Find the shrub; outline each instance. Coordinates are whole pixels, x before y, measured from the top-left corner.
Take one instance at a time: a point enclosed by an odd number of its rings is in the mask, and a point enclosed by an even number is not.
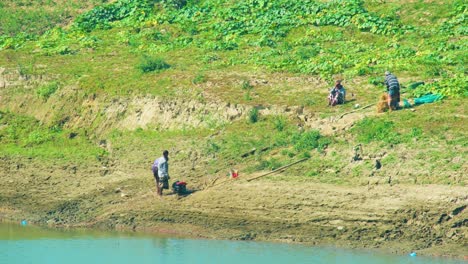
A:
[[[307,152],[314,149],[318,149],[319,151],[323,149],[331,143],[330,139],[321,135],[318,130],[313,130],[302,133],[296,132],[291,137],[291,143],[296,151],[301,152],[299,151]],[[306,157],[307,155],[303,153],[301,156]]]
[[[251,123],[255,123],[259,120],[258,119],[259,112],[257,108],[252,108],[249,112],[249,120]]]
[[[365,143],[369,143],[375,141],[380,141],[382,142],[396,144],[401,142],[401,135],[395,131],[395,126],[394,122],[378,119],[369,118],[365,118],[359,122],[353,127],[352,132],[356,135],[359,142]]]
[[[193,84],[197,84],[204,83],[206,81],[206,77],[202,74],[197,74],[192,81]]]
[[[378,76],[371,76],[370,78],[369,76],[368,83],[376,86],[383,85],[384,85],[385,80],[384,77]]]
[[[281,131],[283,131],[285,128],[287,124],[287,121],[285,117],[283,116],[275,116],[273,119],[273,124],[276,130]]]
[[[318,130],[312,130],[307,132],[301,133],[297,133],[292,136],[292,142],[294,145],[295,150],[299,151],[310,150],[317,148],[319,146],[319,142],[320,134]]]
[[[37,95],[41,98],[45,100],[46,100],[53,94],[58,90],[59,86],[57,82],[52,82],[38,88],[38,89],[36,92]]]
[[[246,91],[248,92],[244,93],[244,99],[247,101],[251,101],[252,99],[250,92],[251,91]]]
[[[245,80],[243,82],[242,80],[241,88],[244,90],[249,90],[253,89],[253,87],[250,83],[249,81]]]
[[[206,145],[205,150],[208,154],[213,154],[219,152],[221,148],[218,144],[211,140],[209,140]]]
[[[53,138],[53,134],[48,131],[44,130],[34,130],[36,131],[32,131],[28,136],[26,140],[26,143],[29,145],[36,145],[41,144],[45,142],[49,141]]]
[[[259,164],[256,167],[257,170],[262,170],[267,169],[274,170],[284,165],[276,158],[270,158],[272,159],[264,160],[260,160]]]
[[[155,71],[158,72],[162,71],[171,67],[171,66],[162,59],[161,58],[157,58],[146,56],[144,56],[141,61],[137,68],[141,70],[141,72],[146,73]]]

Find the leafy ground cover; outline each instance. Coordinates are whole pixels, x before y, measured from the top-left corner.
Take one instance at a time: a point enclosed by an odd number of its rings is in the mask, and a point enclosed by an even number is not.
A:
[[[370,161],[352,168],[347,164],[349,144],[368,144],[373,151],[379,147],[388,149],[390,145],[407,148],[420,147],[422,152],[429,151],[429,147],[419,145],[420,141],[430,141],[441,147],[460,144],[464,135],[461,126],[463,117],[446,118],[457,113],[464,115],[463,99],[467,96],[466,61],[466,19],[467,5],[463,1],[401,2],[381,3],[374,1],[267,1],[253,0],[236,2],[224,1],[137,1],[120,0],[111,2],[99,1],[42,1],[48,7],[29,19],[34,22],[28,30],[20,27],[28,17],[21,15],[39,4],[12,0],[1,4],[1,9],[15,11],[2,18],[0,66],[18,70],[20,76],[56,76],[30,90],[19,89],[7,95],[13,97],[33,92],[38,104],[61,101],[63,87],[76,86],[76,101],[67,101],[71,108],[53,109],[55,117],[44,124],[40,133],[24,132],[8,144],[28,145],[28,139],[44,145],[64,137],[64,132],[51,132],[70,112],[83,109],[82,104],[90,98],[105,98],[104,101],[141,96],[156,96],[168,99],[181,98],[206,103],[216,100],[236,104],[255,106],[281,105],[300,106],[313,113],[315,118],[329,118],[354,109],[356,104],[364,105],[376,101],[383,89],[382,76],[385,69],[394,72],[403,84],[403,97],[409,99],[431,92],[443,94],[445,102],[432,105],[441,115],[432,115],[424,106],[416,111],[362,119],[354,125],[346,139],[325,137],[311,130],[297,132],[298,121],[280,117],[262,117],[256,107],[249,110],[248,119],[230,124],[213,122],[211,128],[229,132],[220,139],[204,139],[191,147],[203,149],[207,156],[214,155],[223,164],[239,162],[237,155],[252,148],[271,147],[268,151],[248,161],[245,167],[250,171],[275,168],[295,158],[311,156],[307,174],[309,178],[317,175],[327,167],[335,168],[319,181],[334,178],[333,182],[351,182],[329,176],[342,169],[351,175],[359,175],[373,169]],[[136,132],[123,131],[110,127],[101,137],[109,136],[113,130],[120,149],[130,148],[132,144],[141,145],[152,138],[158,138],[161,132],[141,129]],[[328,88],[338,78],[345,80],[350,103],[333,108],[324,107]],[[206,135],[205,128],[195,128],[185,142],[196,134]],[[88,129],[93,130],[103,118],[98,116]],[[417,80],[426,82],[414,89],[408,87]],[[214,162],[208,170],[213,172],[222,168]],[[402,161],[391,157],[386,160],[395,164]],[[170,131],[166,136],[170,138],[181,131]],[[169,140],[177,148],[184,144]],[[136,152],[135,157],[147,159]],[[457,157],[452,152],[447,159]],[[11,140],[4,135],[1,140]],[[321,158],[327,161],[319,165]]]
[[[31,1],[7,0],[0,4],[0,218],[51,225],[98,227],[165,232],[169,230],[202,237],[335,244],[355,247],[386,248],[406,254],[409,249],[461,257],[467,251],[460,241],[466,241],[467,145],[466,140],[467,52],[466,1],[377,1],[347,0],[343,1],[183,0],[101,0],[81,1],[69,0]],[[442,94],[443,100],[377,115],[374,106],[384,90],[383,74],[386,69],[392,71],[402,83],[402,99],[410,100],[430,92]],[[183,180],[194,193],[184,198],[164,193],[163,202],[155,202],[151,164],[164,148],[170,151],[171,181]],[[335,79],[342,79],[347,91],[347,104],[327,108],[326,97]],[[304,160],[284,171],[246,182],[245,178],[257,176],[299,160]],[[239,179],[227,180],[231,168],[239,171]]]

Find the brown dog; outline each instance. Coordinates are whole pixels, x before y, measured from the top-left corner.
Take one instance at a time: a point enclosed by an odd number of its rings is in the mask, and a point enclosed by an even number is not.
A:
[[[388,104],[388,94],[386,93],[384,93],[380,98],[379,102],[377,104],[377,113],[382,113],[387,111],[391,111]]]

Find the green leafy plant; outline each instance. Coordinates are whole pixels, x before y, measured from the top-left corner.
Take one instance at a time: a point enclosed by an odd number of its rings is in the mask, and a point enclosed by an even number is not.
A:
[[[292,135],[291,141],[294,146],[295,151],[303,151],[315,149],[322,149],[332,142],[331,141],[325,137],[321,136],[318,130],[313,130],[302,133],[296,133]]]
[[[170,68],[171,66],[167,63],[161,58],[157,58],[148,56],[144,56],[141,60],[140,64],[137,67],[140,71],[144,73],[153,72],[159,72]]]
[[[286,128],[287,124],[287,119],[283,116],[274,116],[273,119],[273,124],[276,130],[278,131],[282,131]]]
[[[131,16],[138,21],[143,20],[150,12],[153,7],[153,1],[118,0],[118,1],[96,7],[89,11],[84,13],[77,17],[74,24],[76,28],[84,31],[89,32],[97,28],[107,29],[111,27],[110,23],[114,21],[118,21]]]
[[[40,86],[36,91],[37,96],[38,96],[44,100],[46,100],[53,94],[58,90],[59,86],[60,85],[56,82],[50,82],[50,83]]]
[[[244,80],[243,82],[242,80],[241,87],[244,90],[252,90],[253,88],[253,87],[248,80]]]
[[[200,73],[198,74],[193,78],[192,83],[194,84],[198,84],[206,82],[206,78],[205,75],[204,75]]]
[[[283,165],[278,159],[274,158],[269,158],[271,159],[263,160],[263,159],[259,161],[259,163],[256,167],[257,170],[263,170],[267,169],[274,170],[282,166]]]
[[[254,107],[254,108],[251,109],[248,114],[249,122],[252,123],[256,123],[258,121],[259,117],[259,113],[258,109]]]
[[[397,144],[402,142],[401,134],[395,131],[395,126],[394,122],[375,118],[367,118],[367,117],[357,123],[351,130],[357,137],[358,141],[364,143],[368,143],[377,141],[394,144]]]

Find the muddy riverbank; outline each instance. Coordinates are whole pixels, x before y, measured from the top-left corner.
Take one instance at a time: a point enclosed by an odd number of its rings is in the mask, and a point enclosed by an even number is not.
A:
[[[166,233],[194,237],[223,239],[289,242],[319,245],[335,245],[354,248],[377,248],[392,252],[403,253],[415,251],[421,254],[464,258],[466,254],[468,232],[467,187],[434,185],[386,185],[364,186],[340,186],[315,183],[276,181],[274,177],[248,182],[242,178],[209,188],[196,190],[192,194],[182,197],[167,193],[161,199],[154,195],[152,179],[137,172],[133,175],[117,175],[105,184],[93,181],[94,177],[76,184],[71,178],[60,180],[45,177],[25,175],[11,176],[1,173],[0,219],[18,221],[25,218],[34,224],[65,227],[88,227]]]

